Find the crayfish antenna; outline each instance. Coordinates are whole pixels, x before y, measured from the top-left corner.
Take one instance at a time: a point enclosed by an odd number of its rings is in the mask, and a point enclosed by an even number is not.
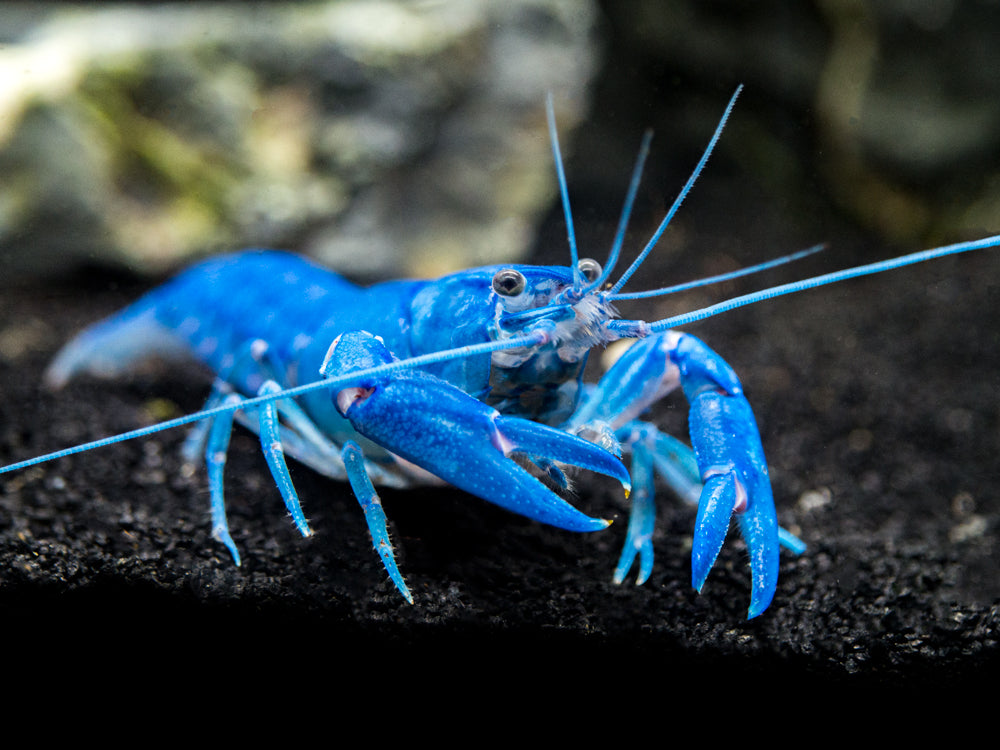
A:
[[[313,391],[346,386],[363,378],[401,370],[418,368],[445,361],[475,356],[496,351],[536,346],[548,340],[542,331],[527,334],[506,339],[458,347],[396,361],[374,367],[320,380],[290,388],[245,399],[237,404],[224,404],[187,415],[86,443],[80,444],[0,467],[0,475],[50,461],[186,425],[241,409],[246,410],[284,398],[292,398]]]
[[[573,274],[573,288],[575,292],[581,285],[581,276],[578,266],[578,251],[564,167],[559,144],[555,120],[553,95],[549,91],[546,98],[546,110],[549,135],[556,167],[557,176],[568,236]]]
[[[765,300],[868,275],[879,273],[951,255],[992,247],[1000,246],[1000,234],[981,239],[963,242],[917,252],[878,262],[846,269],[777,286],[739,296],[693,311],[646,324],[649,332],[660,332],[701,320],[741,307]],[[619,320],[610,322],[607,327],[627,336],[636,326],[636,321]]]

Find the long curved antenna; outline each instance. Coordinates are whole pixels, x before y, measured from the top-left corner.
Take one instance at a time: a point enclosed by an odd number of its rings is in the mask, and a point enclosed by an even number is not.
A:
[[[711,317],[741,307],[765,300],[859,277],[878,273],[947,256],[1000,245],[1000,234],[982,239],[958,243],[918,252],[894,258],[781,285],[729,299],[703,308],[647,324],[640,321],[619,320],[610,322],[607,327],[623,337],[641,337]]]
[[[569,201],[568,189],[561,154],[556,127],[553,97],[551,91],[547,93],[546,104],[547,121],[551,145],[557,172],[557,176],[568,236],[571,258],[571,266],[574,280],[573,289],[578,290],[581,284],[581,276],[578,266],[578,252],[572,214]]]
[[[312,391],[341,386],[369,377],[412,368],[509,349],[542,345],[549,337],[540,331],[530,334],[435,352],[356,371],[233,403],[226,404],[145,427],[71,447],[5,466],[0,467],[0,474],[6,473],[38,464],[163,431],[238,410],[252,408],[275,400],[295,397]]]
[[[824,242],[800,251],[765,262],[726,273],[649,291],[608,295],[607,300],[614,301],[644,299],[659,296],[665,296],[670,294],[737,278],[759,272],[807,257],[823,250],[828,246]]]
[[[618,281],[610,291],[611,295],[617,293],[641,265],[656,244],[696,181],[720,137],[743,86],[741,84],[737,88],[730,100],[722,117],[713,135],[700,160],[683,188],[654,234],[642,252]]]

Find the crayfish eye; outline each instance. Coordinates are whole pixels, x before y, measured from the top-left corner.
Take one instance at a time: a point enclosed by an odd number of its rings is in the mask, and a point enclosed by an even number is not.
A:
[[[496,273],[492,281],[492,289],[499,295],[507,297],[515,297],[520,295],[526,288],[526,280],[523,274],[514,269],[507,268],[501,270]]]
[[[587,258],[579,260],[577,267],[581,274],[587,282],[593,282],[601,276],[602,272],[602,267],[598,262],[592,259]]]

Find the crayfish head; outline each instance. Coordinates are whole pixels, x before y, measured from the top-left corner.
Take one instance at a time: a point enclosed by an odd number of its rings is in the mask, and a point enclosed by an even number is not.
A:
[[[555,351],[563,362],[570,364],[581,362],[593,346],[606,343],[617,337],[608,332],[607,323],[619,315],[601,290],[589,290],[587,286],[599,278],[602,274],[600,263],[591,259],[584,259],[579,262],[575,280],[573,269],[559,266],[547,267],[516,266],[499,268],[494,275],[492,285],[495,301],[495,314],[491,332],[491,338],[501,339],[541,330],[545,332],[548,342],[542,349]],[[507,359],[528,356],[528,350],[513,350]],[[584,286],[574,283],[582,279]]]
[[[570,415],[577,400],[580,378],[590,349],[618,337],[608,332],[608,323],[618,315],[601,290],[587,290],[585,286],[601,276],[601,266],[593,260],[584,260],[579,263],[576,286],[573,269],[566,267],[544,267],[522,266],[497,268],[493,277],[493,320],[489,328],[489,337],[499,340],[541,331],[545,342],[539,345],[492,352],[488,402],[503,413],[511,413],[555,425]]]

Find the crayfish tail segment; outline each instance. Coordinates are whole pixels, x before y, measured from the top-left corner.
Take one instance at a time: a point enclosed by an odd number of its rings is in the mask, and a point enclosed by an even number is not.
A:
[[[62,347],[44,373],[43,382],[50,389],[57,390],[63,387],[74,377],[84,373],[103,378],[111,378],[126,372],[147,359],[158,357],[168,361],[191,357],[190,352],[179,338],[156,319],[154,299],[144,298],[132,306],[84,330]]]

